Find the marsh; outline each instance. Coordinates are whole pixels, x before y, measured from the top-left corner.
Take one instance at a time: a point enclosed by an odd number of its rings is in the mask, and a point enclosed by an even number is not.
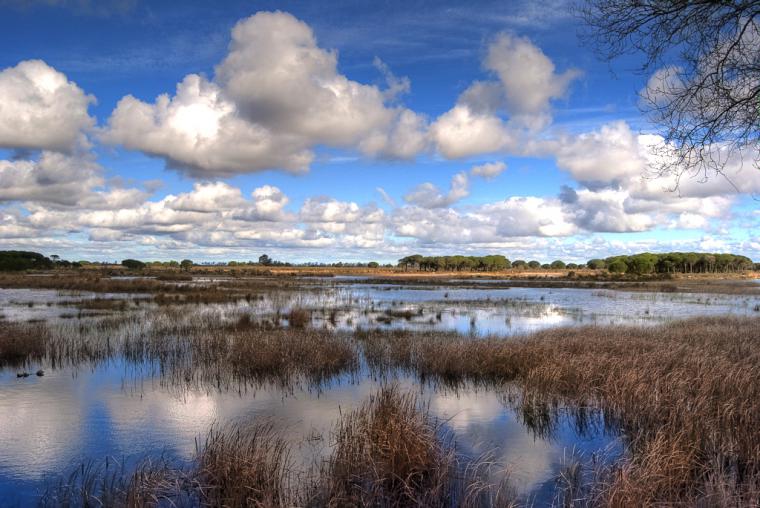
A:
[[[407,479],[431,505],[535,504],[559,503],[571,493],[593,503],[649,494],[652,501],[714,499],[711,489],[731,485],[730,498],[756,495],[757,465],[752,451],[759,442],[757,415],[760,324],[757,295],[635,292],[606,289],[500,287],[484,282],[466,287],[441,280],[436,286],[307,278],[283,281],[255,278],[138,282],[115,293],[107,280],[90,289],[3,289],[0,343],[0,494],[7,503],[60,505],[103,495],[122,505],[138,470],[144,479],[160,474],[164,481],[140,486],[152,495],[188,505],[217,502],[201,499],[191,486],[211,481],[200,464],[208,459],[209,440],[216,446],[254,428],[258,446],[281,453],[267,481],[278,482],[269,504],[329,504],[338,497],[368,503],[397,499],[399,486],[370,490],[380,479],[345,483],[347,448],[349,414],[362,421],[378,397],[402,406],[404,418],[430,434],[423,449],[447,458],[437,477],[422,480],[410,464]],[[358,466],[379,456],[368,451],[351,460]],[[44,370],[44,376],[17,377],[17,373]],[[622,485],[617,479],[623,471],[632,481]],[[718,432],[723,428],[742,429],[729,436]],[[656,460],[680,462],[667,467]]]

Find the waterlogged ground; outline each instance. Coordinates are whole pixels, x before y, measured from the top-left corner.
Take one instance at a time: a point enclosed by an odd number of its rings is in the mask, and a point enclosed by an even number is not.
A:
[[[32,372],[41,367],[46,375],[17,378],[17,369],[0,369],[0,506],[30,505],[49,484],[82,462],[110,457],[133,463],[145,457],[161,455],[179,463],[192,459],[197,443],[212,425],[253,419],[274,421],[296,446],[294,461],[305,468],[328,455],[332,430],[339,415],[357,407],[386,382],[398,383],[402,389],[418,393],[420,402],[439,420],[443,432],[454,437],[459,452],[468,457],[489,456],[498,466],[493,475],[497,477],[505,467],[521,496],[540,505],[551,500],[557,475],[572,455],[587,461],[612,460],[624,453],[623,441],[613,429],[605,429],[600,416],[592,412],[581,420],[561,407],[551,427],[537,426],[523,409],[512,403],[513,390],[463,386],[456,389],[424,383],[402,372],[371,373],[365,366],[315,387],[302,382],[286,388],[273,384],[218,387],[178,387],[164,378],[154,364],[133,365],[119,358],[91,366],[69,366],[57,369],[45,362],[25,367]],[[251,321],[286,327],[292,309],[307,309],[312,327],[342,330],[381,328],[457,331],[477,335],[509,336],[550,327],[586,324],[656,324],[675,318],[721,314],[758,315],[758,296],[630,292],[594,289],[492,288],[484,280],[476,287],[399,285],[327,280],[310,282],[303,290],[274,291],[229,303],[187,304],[182,311],[193,315],[250,316]],[[5,289],[0,290],[0,322],[41,321],[69,326],[87,324],[116,313],[157,313],[158,306],[138,294],[69,293],[55,290]],[[123,300],[117,311],[107,305],[92,305],[93,299]]]

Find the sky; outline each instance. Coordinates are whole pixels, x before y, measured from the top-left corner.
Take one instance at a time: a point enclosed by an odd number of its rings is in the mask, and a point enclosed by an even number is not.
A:
[[[760,170],[730,161],[726,178],[686,178],[674,192],[674,179],[651,175],[652,152],[664,142],[640,111],[638,98],[653,77],[640,73],[637,54],[607,63],[579,35],[584,29],[567,1],[347,1],[311,2],[92,0],[0,0],[0,239],[0,248],[32,250],[73,260],[190,259],[197,261],[255,260],[262,254],[289,262],[394,261],[406,255],[502,254],[511,259],[583,261],[617,254],[681,250],[737,253],[760,261]]]

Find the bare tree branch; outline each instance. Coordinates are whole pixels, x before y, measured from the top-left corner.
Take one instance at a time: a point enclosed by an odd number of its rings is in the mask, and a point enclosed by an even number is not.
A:
[[[642,95],[642,106],[646,114],[660,130],[665,142],[657,151],[651,168],[656,176],[673,177],[677,187],[683,176],[696,177],[703,181],[722,173],[728,161],[751,161],[754,169],[760,170],[760,0],[691,1],[637,0],[588,0],[578,8],[586,27],[581,37],[608,61],[626,54],[641,53],[646,57],[639,71],[652,77]]]

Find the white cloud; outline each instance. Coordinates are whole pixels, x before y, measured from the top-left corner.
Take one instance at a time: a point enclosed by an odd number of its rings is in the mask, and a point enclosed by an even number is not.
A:
[[[476,81],[461,94],[455,106],[441,116],[431,125],[430,134],[438,150],[447,158],[459,158],[479,154],[502,152],[528,153],[537,138],[536,134],[551,124],[551,101],[564,96],[570,83],[578,76],[578,71],[571,69],[557,75],[553,62],[541,51],[527,39],[501,33],[489,46],[483,66],[498,77],[498,81]]]
[[[318,145],[353,149],[372,156],[409,159],[425,148],[427,143],[425,119],[410,110],[387,103],[407,87],[404,80],[393,77],[387,67],[382,67],[390,86],[388,90],[352,81],[337,71],[337,53],[319,48],[310,27],[289,14],[281,12],[261,12],[239,22],[233,29],[229,53],[217,67],[214,81],[192,74],[178,84],[175,96],[161,95],[151,105],[128,95],[119,102],[109,121],[103,140],[166,159],[170,166],[189,169],[195,175],[224,175],[270,169],[282,169],[293,172],[305,172],[314,158],[312,149]]]
[[[557,75],[553,62],[537,47],[526,38],[502,33],[490,44],[484,64],[487,68],[497,74],[503,87],[507,111],[516,119],[532,127],[541,127],[544,116],[549,110],[551,100],[564,97],[570,83],[580,75],[574,68]]]
[[[501,119],[489,113],[479,113],[464,104],[459,104],[439,117],[431,126],[431,135],[434,140],[439,151],[447,158],[460,158],[480,154],[492,153],[507,150],[511,147],[516,146],[515,133],[509,131]]]
[[[450,206],[469,195],[469,180],[466,172],[459,172],[452,177],[449,192],[444,195],[437,186],[428,182],[419,185],[403,197],[408,204],[409,203],[425,208],[438,208]]]
[[[95,120],[88,113],[88,106],[95,101],[94,97],[87,94],[63,74],[40,60],[28,60],[0,71],[0,147],[9,149],[32,150],[40,149],[67,152],[73,151],[86,143],[83,133],[94,126]]]
[[[490,162],[475,166],[471,168],[470,173],[474,176],[479,176],[485,179],[492,179],[496,177],[506,170],[507,166],[504,162],[500,161]]]
[[[395,233],[400,236],[416,238],[424,243],[457,245],[466,244],[481,244],[486,245],[502,243],[511,238],[538,236],[566,236],[577,232],[577,227],[568,220],[559,200],[534,197],[512,197],[504,200],[479,206],[462,211],[450,208],[427,209],[416,206],[407,206],[396,210],[391,220]]]
[[[74,157],[60,153],[44,151],[37,160],[0,160],[0,201],[35,201],[67,206],[73,206],[90,193],[92,188],[104,184],[100,172],[100,167],[89,158],[83,157]]]
[[[198,75],[188,75],[178,86],[173,98],[165,94],[158,97],[154,104],[147,104],[131,96],[121,99],[111,116],[103,140],[166,159],[169,166],[177,168],[188,168],[196,176],[221,175],[249,172],[270,168],[278,168],[293,172],[306,171],[314,156],[306,147],[303,140],[295,136],[274,132],[261,125],[249,122],[241,117],[235,104],[224,97],[222,90],[215,84]]]
[[[605,189],[593,191],[586,189],[575,191],[566,187],[561,195],[566,211],[576,225],[587,231],[602,232],[630,232],[645,231],[651,229],[654,224],[654,218],[644,213],[636,213],[626,209],[626,203],[629,198],[628,192],[612,189]]]
[[[619,121],[603,125],[599,130],[561,138],[554,149],[554,153],[558,167],[567,171],[579,182],[610,184],[633,178],[641,178],[646,167],[646,152],[647,148],[625,122]]]
[[[233,187],[228,184],[221,182],[211,182],[207,183],[198,183],[194,184],[193,191],[189,193],[184,193],[173,199],[167,197],[167,206],[172,209],[180,211],[209,212],[216,212],[235,208],[243,205],[245,201],[239,188]]]

